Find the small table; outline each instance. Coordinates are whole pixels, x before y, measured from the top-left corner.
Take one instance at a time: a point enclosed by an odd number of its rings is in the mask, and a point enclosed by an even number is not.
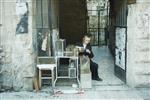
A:
[[[60,79],[66,79],[64,78],[69,79],[77,79],[77,81],[79,85],[80,88],[79,74],[79,63],[78,59],[79,61],[78,56],[56,56],[56,65],[57,63],[56,72],[56,77],[54,83],[54,87],[55,85],[57,80]],[[75,66],[74,66],[76,69],[76,73],[75,77],[70,77],[69,75],[67,76],[59,76],[58,73],[58,69],[59,71],[58,67],[60,66],[59,62],[60,64],[59,60],[62,58],[67,58],[71,59],[75,61]],[[70,66],[70,68],[71,68],[71,67]]]

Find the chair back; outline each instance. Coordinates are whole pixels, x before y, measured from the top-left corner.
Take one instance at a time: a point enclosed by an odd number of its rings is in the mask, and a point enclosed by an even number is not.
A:
[[[55,64],[56,63],[55,58],[56,57],[38,57],[37,60],[37,64]]]

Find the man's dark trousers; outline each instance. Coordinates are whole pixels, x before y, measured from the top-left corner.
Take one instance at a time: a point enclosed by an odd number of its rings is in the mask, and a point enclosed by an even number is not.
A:
[[[94,62],[91,60],[90,61],[90,69],[92,73],[92,79],[95,79],[99,77],[98,74],[98,64]]]

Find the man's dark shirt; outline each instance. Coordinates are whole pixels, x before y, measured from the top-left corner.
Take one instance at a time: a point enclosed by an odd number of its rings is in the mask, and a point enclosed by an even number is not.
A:
[[[84,52],[81,52],[80,51],[79,56],[83,56],[84,55],[89,57],[90,59],[94,57],[94,56],[91,45],[89,44],[88,44],[85,49]],[[83,43],[78,43],[77,46],[82,47],[84,48]],[[86,49],[90,51],[90,53],[85,51],[87,50]]]

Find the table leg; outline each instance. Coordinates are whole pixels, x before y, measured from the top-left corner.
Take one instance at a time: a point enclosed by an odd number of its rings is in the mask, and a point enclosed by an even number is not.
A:
[[[80,76],[79,69],[80,71],[79,67],[79,63],[77,58],[77,81],[79,85],[79,89],[81,86],[81,84],[79,78]]]
[[[51,70],[51,75],[52,73],[51,77],[52,75],[52,86],[54,89],[54,70],[55,69]]]
[[[41,90],[41,84],[42,84],[41,82],[42,78],[41,80],[42,74],[40,73],[42,73],[40,69],[39,70],[39,87]]]

